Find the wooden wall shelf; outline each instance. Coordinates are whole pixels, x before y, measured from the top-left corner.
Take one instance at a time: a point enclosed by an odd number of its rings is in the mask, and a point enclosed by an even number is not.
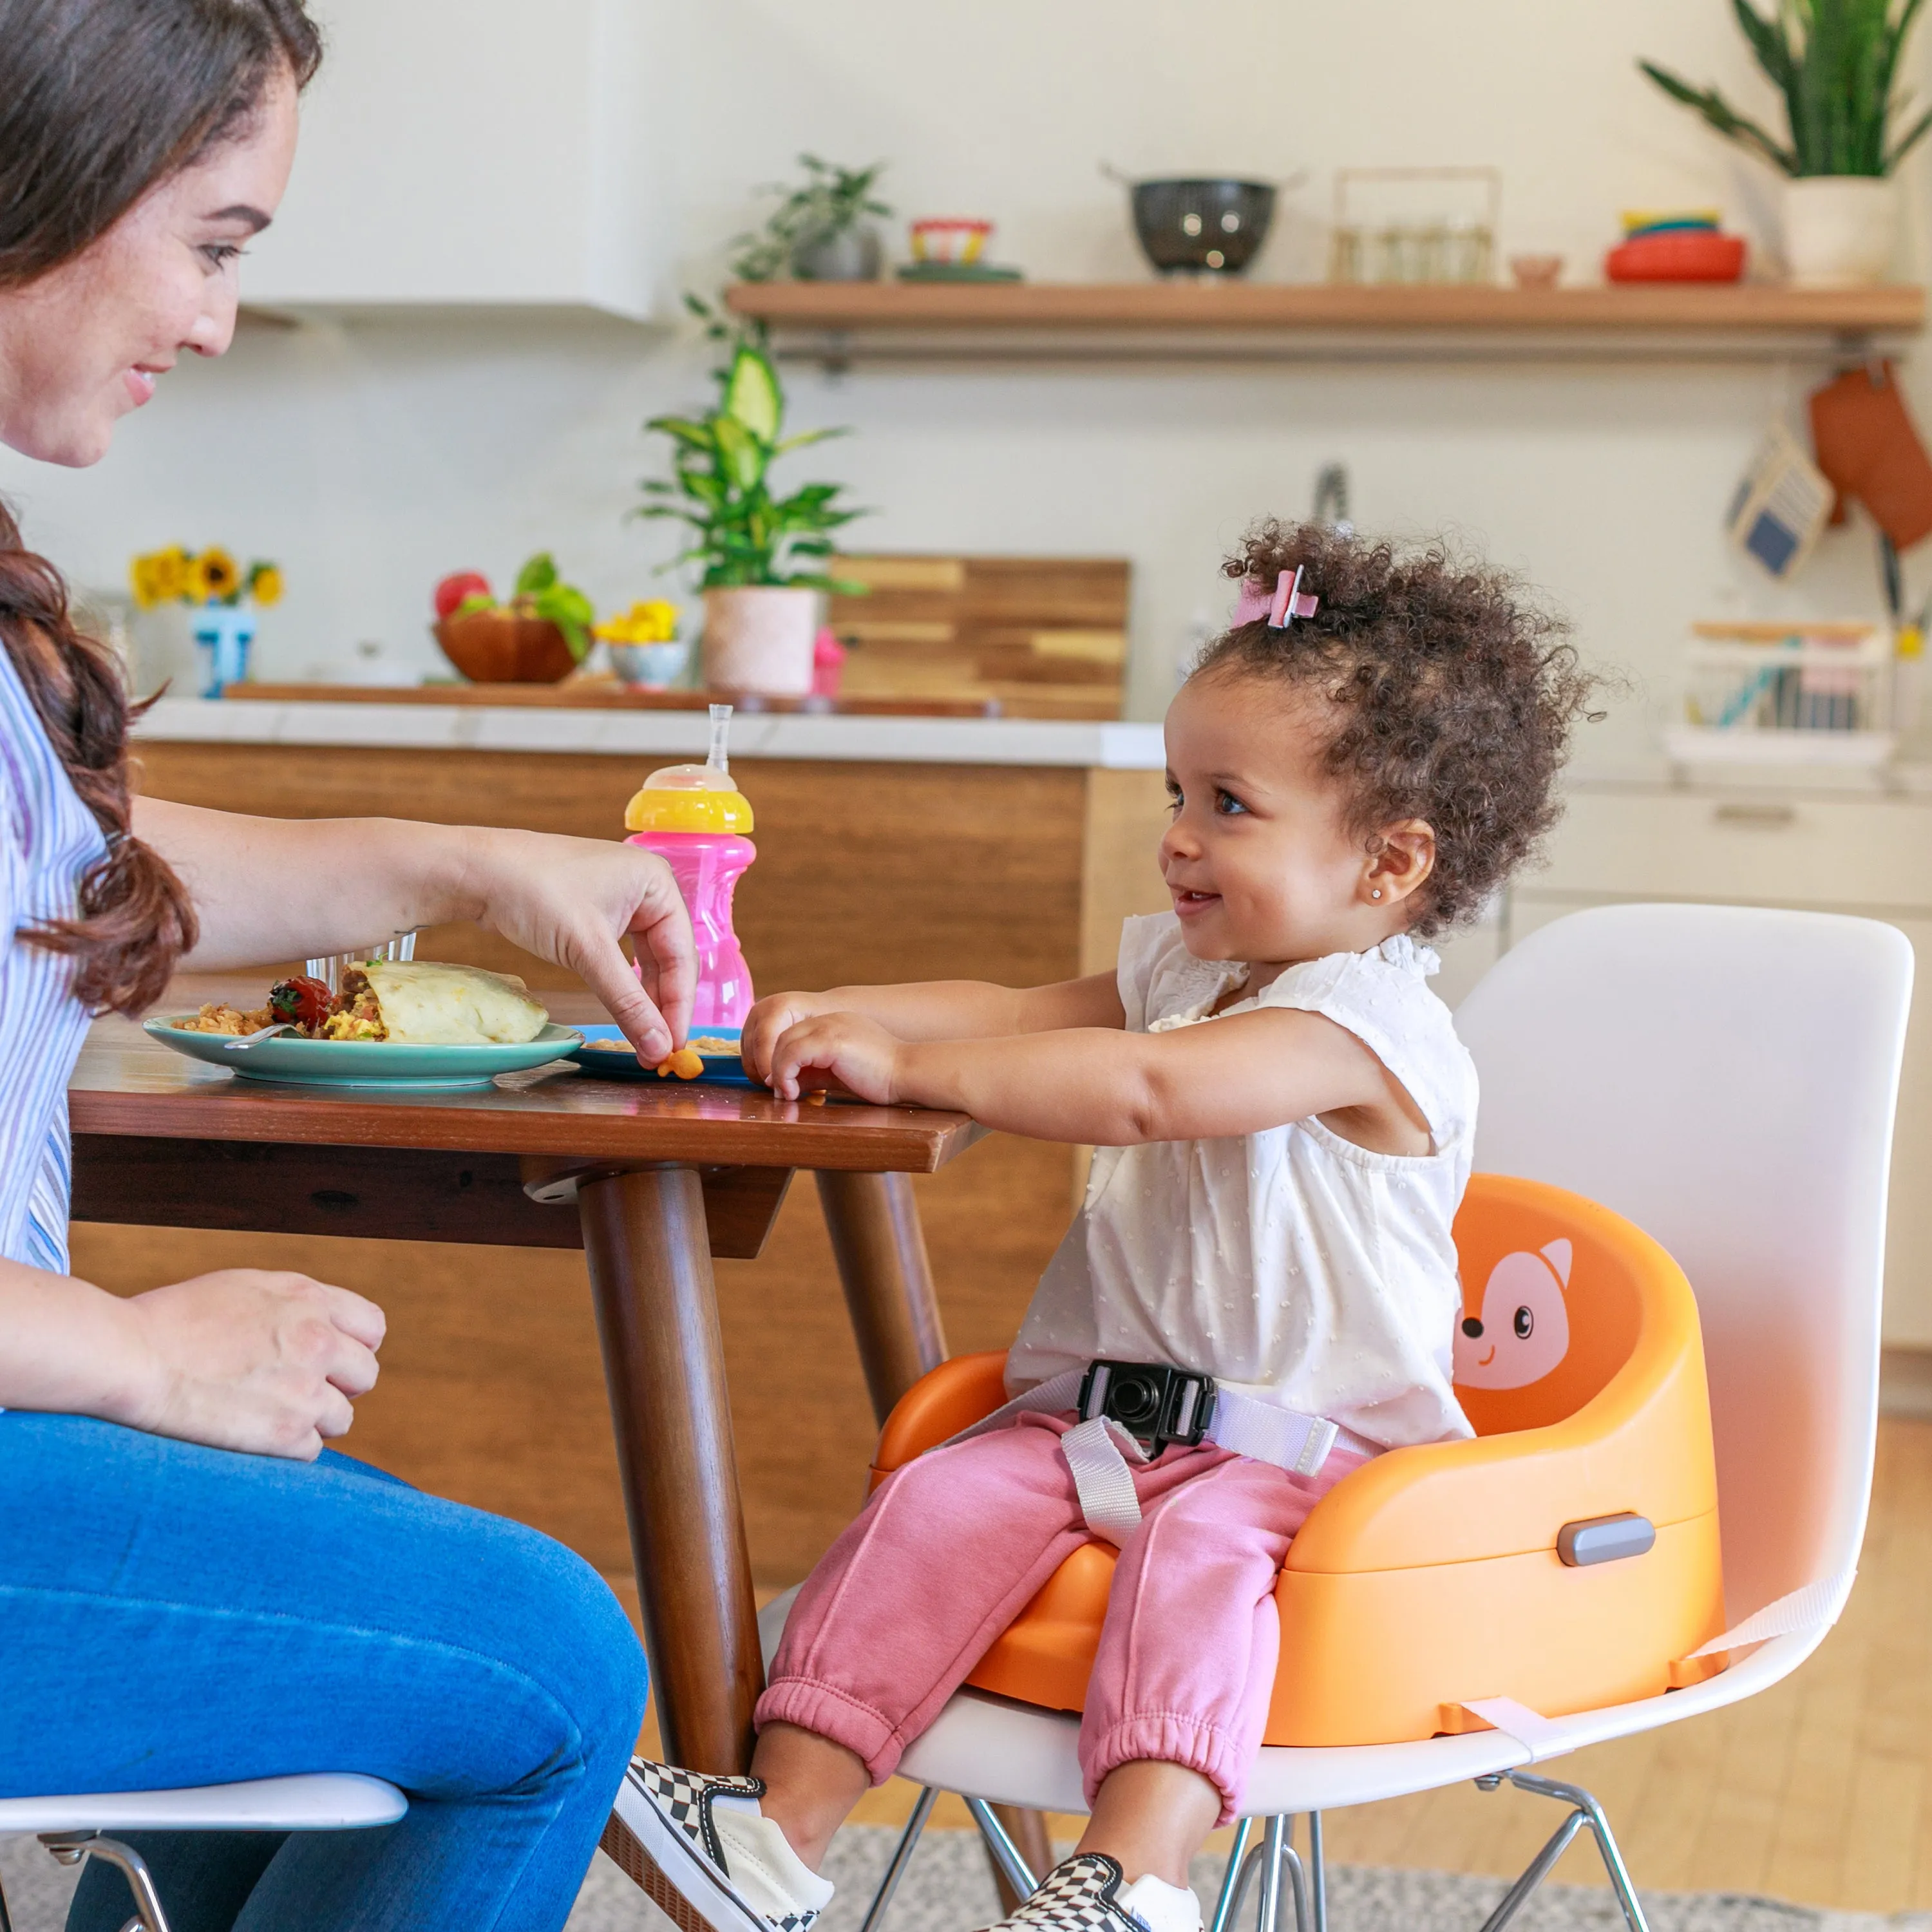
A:
[[[1924,325],[1924,291],[1905,285],[1840,291],[1754,285],[1628,285],[1529,291],[1502,286],[1362,286],[1178,280],[1127,284],[909,284],[779,282],[734,285],[725,299],[734,313],[767,322],[779,351],[839,363],[862,358],[1067,356],[1502,359],[1554,357],[1858,358],[1916,334]]]

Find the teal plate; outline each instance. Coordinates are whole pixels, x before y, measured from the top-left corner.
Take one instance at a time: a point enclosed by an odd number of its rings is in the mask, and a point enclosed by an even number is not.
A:
[[[176,1022],[194,1016],[182,1015],[147,1020],[143,1030],[176,1052],[249,1078],[308,1085],[353,1088],[446,1089],[485,1086],[498,1075],[530,1070],[566,1058],[581,1044],[583,1035],[576,1030],[549,1023],[534,1040],[523,1044],[483,1043],[473,1046],[401,1045],[385,1042],[316,1040],[279,1035],[238,1052],[226,1050],[231,1036],[183,1030]]]
[[[612,1024],[597,1024],[580,1028],[586,1043],[570,1054],[571,1059],[584,1070],[596,1077],[676,1086],[688,1084],[730,1084],[765,1090],[750,1078],[739,1054],[700,1056],[704,1070],[696,1079],[687,1084],[673,1075],[658,1076],[655,1066],[645,1066],[629,1049],[620,1052],[597,1049],[589,1043],[601,1040],[623,1042],[621,1030]],[[696,1030],[701,1038],[734,1039],[740,1037],[740,1028],[706,1025]]]

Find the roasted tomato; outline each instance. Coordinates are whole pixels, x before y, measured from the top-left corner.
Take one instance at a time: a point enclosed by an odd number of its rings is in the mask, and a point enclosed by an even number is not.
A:
[[[319,1025],[329,1017],[334,1009],[334,998],[324,981],[303,974],[276,983],[269,992],[267,1003],[278,1019],[310,1027]]]

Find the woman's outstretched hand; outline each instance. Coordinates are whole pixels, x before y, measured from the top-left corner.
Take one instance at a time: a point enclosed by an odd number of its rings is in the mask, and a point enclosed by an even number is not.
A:
[[[226,1449],[309,1461],[351,1426],[353,1401],[374,1386],[386,1322],[381,1310],[360,1295],[293,1273],[231,1268],[151,1290],[122,1302],[130,1342],[124,1393],[101,1407],[107,1418],[160,1435]]]
[[[628,843],[503,829],[446,826],[389,819],[294,820],[240,816],[154,800],[136,800],[135,830],[176,868],[193,895],[202,930],[189,968],[220,971],[273,961],[346,951],[381,934],[470,920],[491,928],[524,950],[576,974],[604,1004],[626,1036],[648,1061],[660,1060],[685,1040],[694,999],[695,968],[688,919],[674,877],[661,858]],[[637,952],[634,968],[621,950],[628,938]]]
[[[646,1062],[661,1060],[684,1041],[689,1026],[695,988],[695,967],[688,916],[670,870],[657,856],[626,843],[508,830],[471,831],[471,858],[464,881],[472,917],[527,951],[575,973],[599,999]],[[633,942],[637,964],[626,960],[619,942],[627,937]]]

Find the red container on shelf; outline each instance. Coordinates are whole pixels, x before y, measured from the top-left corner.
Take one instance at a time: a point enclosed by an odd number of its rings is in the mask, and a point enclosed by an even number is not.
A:
[[[1742,277],[1748,244],[1743,237],[1723,234],[1708,229],[1679,229],[1638,234],[1607,252],[1604,264],[1606,278],[1612,282],[1736,282]]]

